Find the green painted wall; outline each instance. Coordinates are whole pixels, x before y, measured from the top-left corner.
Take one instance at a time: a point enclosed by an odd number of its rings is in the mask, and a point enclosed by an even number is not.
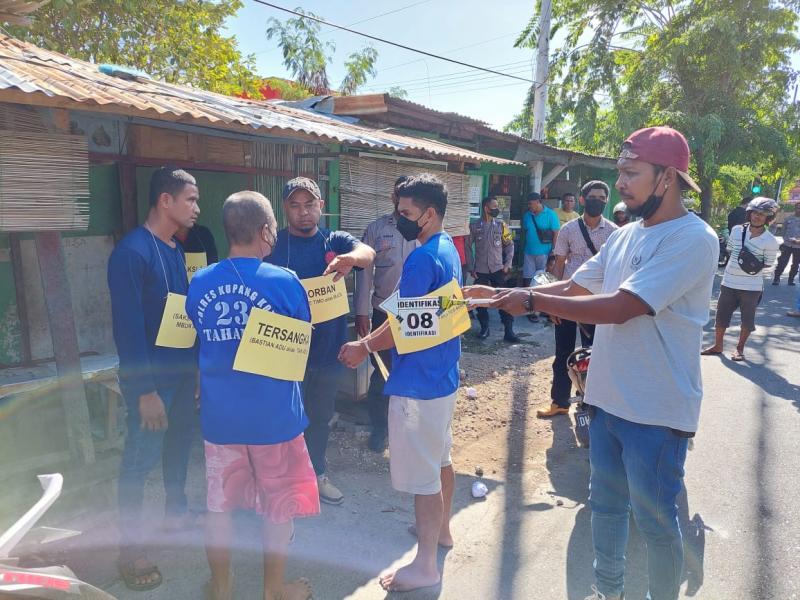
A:
[[[191,174],[196,178],[200,194],[200,204],[201,212],[198,223],[208,227],[214,236],[220,258],[228,255],[228,245],[224,233],[222,218],[222,206],[225,200],[230,194],[243,190],[250,189],[250,177],[246,174],[191,170]],[[148,193],[150,177],[155,168],[147,167],[138,167],[136,172],[137,184],[137,203],[139,222],[143,222],[149,209]]]

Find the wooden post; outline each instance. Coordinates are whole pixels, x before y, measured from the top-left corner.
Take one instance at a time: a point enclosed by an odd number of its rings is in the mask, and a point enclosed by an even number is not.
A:
[[[65,416],[65,421],[71,453],[85,463],[94,463],[95,457],[87,401],[82,375],[78,342],[64,252],[60,232],[55,230],[35,233],[35,243],[45,299],[59,385]],[[52,131],[69,132],[68,111],[54,108],[51,119],[46,119]]]
[[[20,331],[22,355],[22,364],[25,365],[30,363],[32,359],[30,337],[30,326],[24,290],[23,266],[21,248],[20,234],[12,232],[9,236],[12,271],[15,289],[15,293],[18,319],[20,324]]]

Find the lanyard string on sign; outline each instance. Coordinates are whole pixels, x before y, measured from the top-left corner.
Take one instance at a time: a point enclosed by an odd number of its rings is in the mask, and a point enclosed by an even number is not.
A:
[[[237,276],[243,287],[247,287],[240,273],[232,259],[230,257],[227,259]],[[251,310],[256,308],[251,299],[247,297],[249,304],[250,302]],[[313,323],[312,325],[312,331],[314,328]]]
[[[165,298],[169,295],[170,291],[165,265],[164,261],[157,243],[155,236],[150,228],[145,224],[144,228],[150,233],[152,241],[162,267],[162,271],[164,278],[167,291],[167,295]],[[186,272],[186,266],[181,254],[181,261],[183,262],[184,270]]]
[[[292,234],[286,229],[287,237],[287,255],[286,268],[290,268],[291,248],[291,240]],[[318,235],[323,238],[324,249],[325,253],[330,250],[329,241],[322,233],[318,226],[317,231],[314,237]]]

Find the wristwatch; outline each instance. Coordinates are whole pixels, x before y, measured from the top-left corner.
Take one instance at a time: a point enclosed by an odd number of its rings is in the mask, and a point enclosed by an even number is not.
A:
[[[530,314],[535,312],[535,303],[534,296],[533,292],[529,292],[528,298],[523,301],[523,307],[526,313]]]

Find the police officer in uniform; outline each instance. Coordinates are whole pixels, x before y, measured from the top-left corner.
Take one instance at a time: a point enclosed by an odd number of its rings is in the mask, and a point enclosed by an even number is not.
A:
[[[469,270],[476,283],[496,287],[503,287],[512,264],[514,253],[513,237],[507,225],[498,219],[499,211],[497,200],[493,197],[485,197],[482,202],[481,219],[470,224],[470,233],[465,244],[468,256]],[[513,329],[513,317],[501,309],[500,314],[505,330],[504,341],[515,343],[520,342]],[[489,335],[489,318],[487,309],[482,307],[477,309],[477,315],[480,326],[479,339],[486,339]]]
[[[397,289],[405,258],[419,246],[417,241],[406,242],[396,227],[398,215],[397,210],[398,199],[396,191],[399,184],[406,180],[407,176],[401,176],[395,181],[392,199],[395,209],[391,214],[383,215],[367,226],[361,241],[373,248],[377,254],[373,267],[365,269],[356,273],[356,289],[354,298],[356,311],[356,327],[359,337],[364,337],[382,325],[387,319],[386,313],[378,306]],[[383,394],[383,386],[385,382],[374,357],[371,358],[374,368],[368,388],[368,408],[372,431],[367,445],[373,451],[381,453],[386,449],[388,397]],[[387,369],[391,370],[391,351],[382,351],[378,353]],[[373,315],[370,321],[370,308]]]

